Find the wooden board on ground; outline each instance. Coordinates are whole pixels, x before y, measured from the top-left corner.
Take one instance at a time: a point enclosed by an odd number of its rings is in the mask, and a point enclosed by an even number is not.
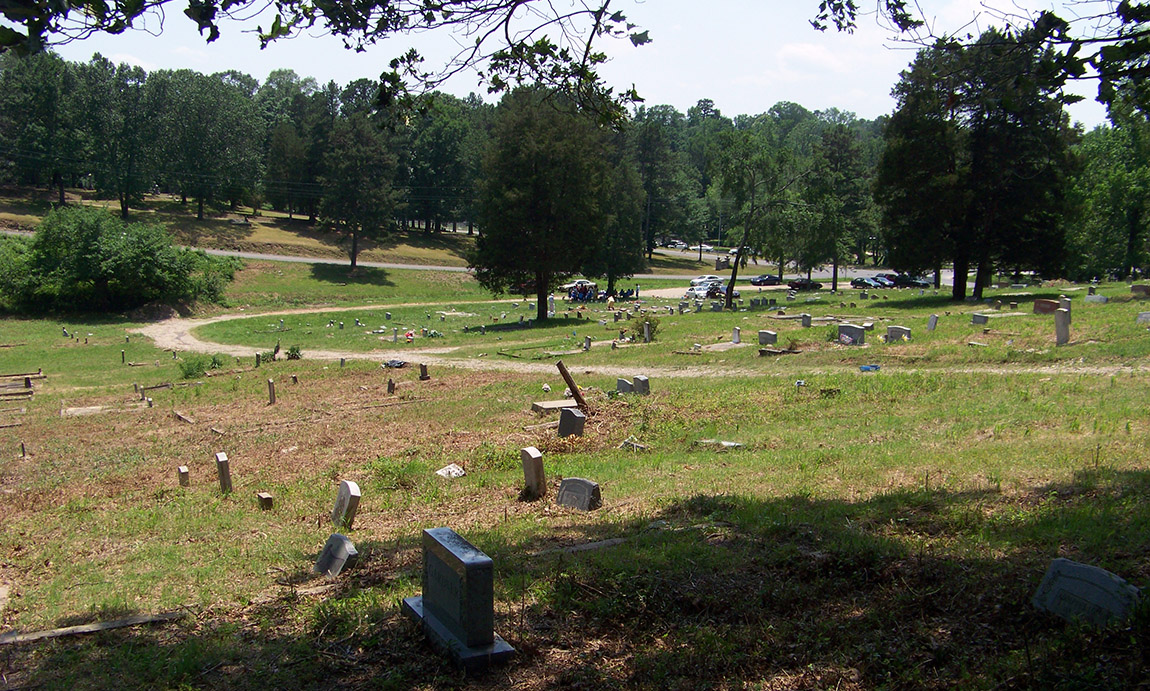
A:
[[[549,401],[532,402],[532,411],[536,413],[544,413],[556,411],[566,408],[579,408],[578,403],[572,399],[567,399],[563,400]]]

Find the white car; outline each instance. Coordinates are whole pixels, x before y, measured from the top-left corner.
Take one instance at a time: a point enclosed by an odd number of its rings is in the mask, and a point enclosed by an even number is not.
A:
[[[689,284],[693,287],[704,285],[713,282],[722,280],[719,276],[713,275],[701,275],[691,280]]]
[[[714,247],[707,244],[701,244],[701,251],[708,252],[713,251]],[[688,248],[691,250],[700,251],[700,245],[696,245]]]
[[[702,300],[707,298],[707,294],[709,290],[709,285],[700,285],[696,286],[693,286],[687,290],[683,298],[685,300],[689,300],[693,299]]]

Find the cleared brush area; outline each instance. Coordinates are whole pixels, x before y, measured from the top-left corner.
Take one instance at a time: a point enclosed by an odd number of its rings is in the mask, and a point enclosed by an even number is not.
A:
[[[654,343],[581,349],[584,334],[620,328],[598,305],[555,326],[473,334],[446,313],[467,311],[480,325],[527,308],[457,296],[435,298],[437,283],[405,275],[394,282],[414,298],[304,315],[263,315],[200,327],[198,337],[260,351],[300,343],[304,359],[263,363],[227,356],[184,379],[193,352],[164,352],[132,333],[139,321],[0,321],[4,373],[43,370],[32,400],[2,414],[0,461],[0,584],[11,588],[2,616],[5,630],[33,631],[159,612],[185,612],[179,622],[4,646],[0,669],[6,686],[306,688],[1127,688],[1148,684],[1146,606],[1124,624],[1096,631],[1036,611],[1029,602],[1051,558],[1065,557],[1103,567],[1144,588],[1150,581],[1150,423],[1144,412],[1150,339],[1124,286],[1105,287],[1111,303],[1085,306],[1075,294],[1071,345],[1055,347],[1051,317],[1025,311],[992,319],[990,334],[969,323],[974,307],[902,291],[857,312],[876,321],[865,349],[833,344],[826,323],[806,328],[759,311],[661,316]],[[420,529],[449,525],[494,559],[496,631],[520,652],[510,664],[470,678],[448,665],[399,612],[400,599],[420,592]],[[357,481],[364,495],[350,536],[361,553],[358,565],[331,582],[309,572],[332,527],[329,514],[340,479]],[[532,401],[561,398],[564,385],[554,366],[558,349],[591,405],[584,437],[564,440],[530,409]],[[431,362],[429,381],[419,381],[417,366],[383,370],[391,346],[368,333],[386,310],[394,323],[429,324],[446,335],[398,346]],[[562,477],[588,477],[603,487],[603,508],[583,514],[554,503]],[[535,503],[521,501],[520,447],[543,451],[549,494]],[[774,325],[797,354],[759,357],[756,331]],[[622,372],[650,376],[650,397],[613,394]],[[275,290],[277,269],[261,267],[232,297]],[[786,310],[830,317],[849,296],[825,297]],[[221,495],[212,458],[220,450],[230,458],[234,492]],[[884,320],[913,327],[911,342],[878,343]],[[281,293],[302,294],[311,280],[286,268]],[[753,345],[721,349],[736,325]],[[561,549],[614,538],[623,542],[573,554]],[[467,475],[450,481],[433,472],[452,462]],[[310,356],[317,349],[348,353],[347,363]],[[161,385],[148,408],[133,387]],[[275,508],[261,512],[254,494],[272,493]],[[720,452],[706,439],[736,441],[743,447]],[[189,466],[191,487],[177,483],[179,465]],[[277,403],[268,404],[267,379],[277,383]],[[923,326],[932,312],[941,316],[934,333]],[[647,450],[618,448],[631,436]]]

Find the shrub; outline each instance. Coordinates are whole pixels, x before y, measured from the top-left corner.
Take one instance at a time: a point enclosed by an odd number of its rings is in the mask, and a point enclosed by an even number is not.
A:
[[[289,347],[286,356],[288,360],[298,360],[302,359],[302,353],[301,349],[299,345],[293,345]]]
[[[54,210],[45,217],[28,249],[25,270],[27,278],[15,299],[28,311],[126,311],[154,301],[169,303],[201,300],[218,302],[239,264],[235,259],[213,257],[203,252],[176,248],[167,232],[159,226],[136,223],[126,224],[105,210],[86,207],[65,207]]]
[[[656,340],[656,335],[659,325],[659,317],[652,315],[635,314],[627,324],[626,331],[628,336],[636,340],[642,340],[644,336],[644,323],[650,323],[650,336],[652,341]]]

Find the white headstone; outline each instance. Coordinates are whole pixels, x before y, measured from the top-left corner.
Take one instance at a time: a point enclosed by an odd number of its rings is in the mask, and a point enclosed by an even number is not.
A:
[[[351,530],[361,496],[360,490],[356,482],[344,480],[340,483],[331,517],[332,523],[339,527]]]
[[[521,449],[521,457],[525,480],[524,498],[533,500],[544,496],[546,492],[546,482],[541,452],[534,446]]]

